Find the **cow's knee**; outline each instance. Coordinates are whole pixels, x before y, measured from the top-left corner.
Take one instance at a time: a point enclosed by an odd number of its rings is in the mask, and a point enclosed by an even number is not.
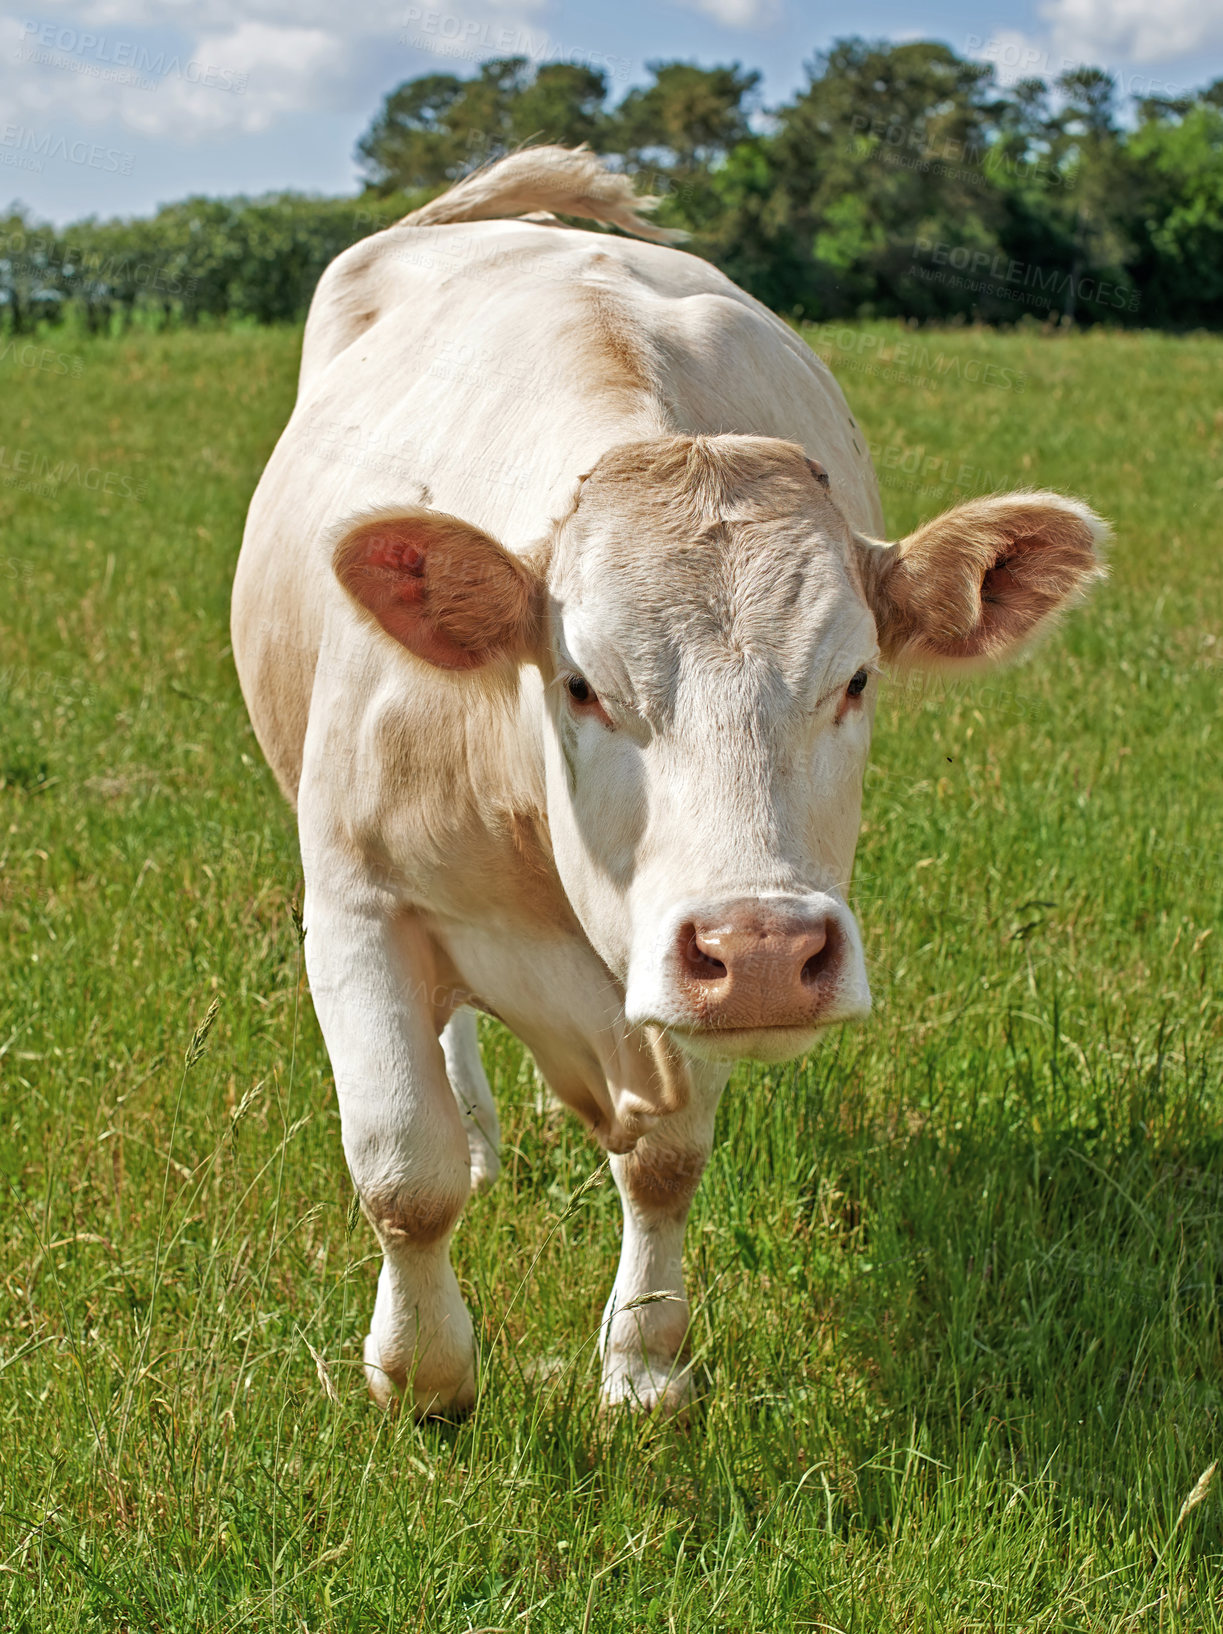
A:
[[[617,1182],[624,1198],[645,1217],[682,1220],[687,1214],[705,1168],[708,1154],[703,1150],[658,1148],[643,1140],[632,1152],[617,1160],[615,1165]]]
[[[350,1172],[365,1214],[388,1253],[396,1258],[437,1249],[449,1239],[470,1191],[470,1173],[466,1139],[448,1094],[440,1114],[405,1117],[396,1127],[382,1128],[349,1116],[345,1126],[345,1144]]]
[[[363,1209],[384,1246],[389,1252],[431,1249],[445,1242],[453,1231],[469,1193],[469,1183],[465,1170],[461,1177],[448,1183],[435,1180],[390,1189],[383,1187],[362,1188],[358,1182]]]

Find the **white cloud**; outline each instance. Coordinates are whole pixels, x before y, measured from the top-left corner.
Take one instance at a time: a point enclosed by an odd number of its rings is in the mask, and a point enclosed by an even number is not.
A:
[[[57,21],[26,24],[14,17],[0,17],[0,103],[7,119],[55,128],[67,121],[180,143],[260,133],[292,115],[372,108],[379,93],[417,71],[422,50],[453,58],[449,37],[473,44],[464,61],[439,64],[464,73],[493,49],[476,49],[483,38],[527,42],[513,47],[538,55],[545,37],[531,22],[548,0],[455,0],[458,12],[445,11],[447,0],[411,6],[400,0],[304,0],[190,0],[189,5],[158,0],[87,0],[87,4],[59,7]],[[431,17],[433,30],[426,35],[418,18]]]
[[[354,31],[393,33],[403,20],[404,0],[349,0],[341,12],[326,0],[224,0],[76,0],[55,6],[44,3],[38,8],[45,16],[56,10],[77,26],[98,32],[104,29],[175,29],[184,33],[213,33],[233,29],[248,22],[278,27],[335,28],[338,23]]]
[[[332,0],[74,0],[58,9],[72,12],[88,8],[89,28],[119,26],[154,28],[174,27],[209,32],[235,28],[248,21],[275,27],[342,28],[349,35],[377,34],[393,39],[403,27],[411,9],[407,0],[345,0],[341,8]],[[463,21],[517,20],[544,10],[549,0],[439,0],[420,0],[419,10],[428,10],[439,17],[454,13]]]
[[[156,94],[125,102],[122,109],[123,125],[141,135],[192,140],[216,134],[249,134],[267,129],[280,117],[310,108],[321,110],[338,105],[352,68],[350,47],[320,28],[278,27],[258,22],[246,22],[227,32],[202,35],[193,42],[190,57],[165,74]]]
[[[1223,7],[1218,0],[1044,0],[1039,12],[1049,26],[1052,46],[1060,55],[1079,61],[1104,65],[1119,62],[1142,64],[1166,61],[1223,46]]]
[[[1205,70],[1195,71],[1190,60],[1214,43],[1223,46],[1223,29],[1218,0],[1200,0],[1202,38],[1197,44],[1185,47],[1186,29],[1199,23],[1186,0],[1163,0],[1167,6],[1180,6],[1181,21],[1169,29],[1167,40],[1148,38],[1149,20],[1142,7],[1146,0],[1046,0],[1041,9],[1051,25],[1048,34],[1039,35],[1001,28],[987,39],[969,34],[962,47],[968,56],[992,63],[999,83],[1009,86],[1024,78],[1040,78],[1051,83],[1068,70],[1085,65],[1101,69],[1113,77],[1121,96],[1178,96],[1190,93],[1209,75]],[[1155,66],[1162,61],[1176,61],[1172,78]],[[1089,27],[1084,19],[1089,10],[1099,11],[1099,26]]]
[[[975,35],[967,36],[964,48],[968,57],[984,59],[993,65],[998,80],[1004,84],[1011,84],[1026,77],[1047,77],[1051,72],[1048,44],[1042,44],[1020,30],[999,28],[986,41]]]
[[[782,0],[678,0],[688,8],[698,12],[725,26],[743,29],[767,27],[779,20],[782,9]]]

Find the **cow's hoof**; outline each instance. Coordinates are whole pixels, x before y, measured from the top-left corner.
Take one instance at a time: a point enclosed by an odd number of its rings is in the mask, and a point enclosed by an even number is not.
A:
[[[695,1394],[695,1385],[690,1364],[678,1358],[652,1358],[638,1354],[631,1357],[607,1357],[600,1393],[600,1406],[604,1413],[625,1410],[688,1421]]]
[[[418,1420],[433,1418],[456,1420],[466,1415],[474,1407],[476,1393],[474,1369],[469,1367],[462,1380],[456,1385],[435,1384],[418,1373],[411,1392],[413,1417]],[[385,1368],[379,1360],[372,1335],[367,1335],[364,1344],[364,1369],[370,1396],[379,1409],[389,1412],[399,1410],[405,1396],[405,1377],[402,1370]]]

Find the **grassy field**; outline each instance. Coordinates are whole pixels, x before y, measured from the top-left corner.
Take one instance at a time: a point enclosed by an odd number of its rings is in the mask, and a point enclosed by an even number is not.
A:
[[[573,1120],[551,1107],[516,1042],[490,1025],[486,1052],[508,1142],[502,1181],[467,1210],[453,1247],[482,1346],[482,1396],[459,1428],[385,1420],[368,1404],[357,1359],[376,1279],[373,1237],[352,1206],[328,1065],[311,1009],[292,912],[300,885],[293,829],[249,731],[227,648],[228,590],[248,497],[292,402],[299,335],[272,331],[53,343],[65,366],[8,351],[0,360],[0,938],[0,1232],[0,1627],[7,1631],[789,1630],[920,1631],[1223,1630],[1223,1475],[1184,1504],[1223,1448],[1223,1100],[1219,989],[1223,468],[1223,343],[1151,336],[942,335],[835,326],[811,336],[839,373],[876,453],[893,535],[976,489],[1040,484],[1084,495],[1116,523],[1112,578],[1030,663],[965,689],[893,687],[881,703],[856,886],[878,1009],[795,1068],[740,1071],[723,1103],[714,1160],[695,1205],[688,1255],[705,1406],[691,1429],[596,1418],[594,1338],[617,1251],[618,1204],[606,1182],[568,1206],[599,1160]]]

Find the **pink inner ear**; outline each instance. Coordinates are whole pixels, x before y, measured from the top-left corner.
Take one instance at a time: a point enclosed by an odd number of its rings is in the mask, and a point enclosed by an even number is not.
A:
[[[387,530],[371,532],[361,536],[350,560],[350,587],[390,634],[408,648],[431,658],[435,640],[422,615],[426,589],[426,556],[424,550],[403,534]]]
[[[998,659],[1030,638],[1051,617],[1074,600],[1102,571],[1094,546],[1105,526],[1085,508],[1051,495],[1019,494],[965,502],[931,521],[898,544],[880,566],[880,556],[864,551],[863,559],[874,578],[866,580],[885,656],[925,665],[956,664]]]
[[[387,632],[411,652],[442,668],[470,668],[480,661],[478,656],[465,652],[435,629],[425,610],[426,588],[426,551],[405,531],[375,528],[358,535],[351,543],[339,575],[352,594],[369,610]]]
[[[385,568],[414,578],[423,579],[425,571],[425,556],[422,550],[401,535],[390,533],[375,533],[365,537],[361,554],[369,567]]]
[[[441,662],[436,634],[424,624],[423,611],[426,587],[426,558],[424,550],[403,535],[391,532],[375,532],[363,537],[354,565],[360,580],[360,598],[390,633],[405,646],[434,662]]]
[[[984,574],[981,589],[981,601],[986,605],[1010,602],[1019,587],[1018,583],[1008,561],[1003,558]]]
[[[945,647],[947,657],[984,657],[1020,642],[1059,602],[1057,591],[1039,578],[1041,553],[1029,540],[1019,538],[1012,541],[982,577],[980,588],[981,614],[976,630],[959,642]]]
[[[507,629],[506,586],[514,592],[514,609],[526,600],[524,588],[495,541],[451,517],[432,515],[373,524],[350,535],[334,559],[337,575],[346,589],[402,647],[437,667],[462,670],[482,666],[518,632],[520,620]]]

